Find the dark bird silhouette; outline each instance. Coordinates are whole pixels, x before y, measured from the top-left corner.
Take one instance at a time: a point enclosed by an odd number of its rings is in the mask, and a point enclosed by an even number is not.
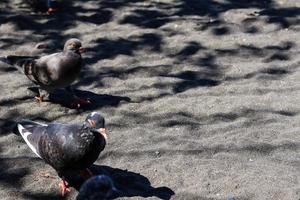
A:
[[[110,199],[114,196],[119,193],[119,191],[114,185],[112,180],[109,176],[105,175],[100,175],[92,177],[86,181],[85,182],[81,187],[79,191],[79,193],[77,197],[77,200],[103,200]]]

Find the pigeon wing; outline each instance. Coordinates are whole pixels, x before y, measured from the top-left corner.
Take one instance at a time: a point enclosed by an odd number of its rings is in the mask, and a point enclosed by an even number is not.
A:
[[[26,143],[30,148],[37,156],[41,158],[40,152],[39,149],[39,141],[44,132],[46,131],[47,125],[35,122],[26,121],[22,121],[24,122],[18,123],[18,129],[21,135]]]

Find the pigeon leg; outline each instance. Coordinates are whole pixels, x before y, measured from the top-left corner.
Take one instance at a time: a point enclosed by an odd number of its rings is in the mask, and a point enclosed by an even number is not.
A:
[[[52,7],[52,0],[47,0],[47,5],[48,9],[47,14],[51,14],[57,11],[56,10],[56,9]]]
[[[70,191],[69,187],[67,183],[64,179],[65,178],[63,178],[60,184],[59,185],[60,189],[61,187],[61,196],[64,197],[67,192],[71,192]]]
[[[41,104],[44,100],[44,96],[42,95],[40,96],[35,96],[35,98],[37,102],[37,103]]]
[[[40,88],[38,88],[38,94],[39,92],[38,96],[35,96],[36,101],[40,104],[40,103],[44,102],[44,101],[49,99],[49,93],[46,91]]]
[[[92,102],[88,99],[80,98],[75,95],[74,91],[71,86],[69,86],[65,88],[67,92],[72,98],[73,100],[70,106],[73,108],[80,108],[80,107],[91,103]]]
[[[93,176],[93,173],[87,168],[81,171],[80,172],[80,176],[86,179],[87,179]]]

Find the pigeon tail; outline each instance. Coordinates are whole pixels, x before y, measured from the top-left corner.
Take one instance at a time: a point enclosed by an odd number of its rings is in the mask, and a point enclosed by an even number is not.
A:
[[[30,148],[37,156],[41,158],[41,157],[38,152],[35,146],[32,144],[31,143],[28,139],[28,135],[29,137],[32,133],[33,135],[33,133],[29,131],[20,124],[16,125],[18,126],[18,129],[21,135],[27,144]]]
[[[37,57],[27,56],[16,56],[8,55],[10,56],[1,57],[0,60],[10,65],[18,66],[19,67],[24,67],[22,66],[27,65],[33,62]]]
[[[27,56],[18,56],[8,55],[10,56],[1,57],[0,60],[8,64],[13,66],[22,73],[24,73],[28,78],[34,82],[40,83],[40,80],[38,76],[37,78],[36,59],[40,58],[39,57]]]
[[[1,58],[0,56],[0,61],[6,63],[8,62],[7,56],[2,56]]]

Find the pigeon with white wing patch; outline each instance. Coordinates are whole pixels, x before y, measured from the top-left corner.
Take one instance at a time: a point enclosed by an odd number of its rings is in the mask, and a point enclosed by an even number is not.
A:
[[[97,159],[100,153],[105,147],[107,138],[107,134],[105,126],[105,121],[102,115],[98,113],[92,113],[94,114],[89,114],[83,124],[69,124],[57,123],[43,124],[26,120],[18,123],[18,129],[23,138],[32,151],[39,157],[54,168],[62,179],[61,185],[61,193],[64,197],[65,192],[69,191],[67,182],[65,181],[64,174],[73,171],[77,171],[83,174],[91,176],[92,174],[88,169]]]

